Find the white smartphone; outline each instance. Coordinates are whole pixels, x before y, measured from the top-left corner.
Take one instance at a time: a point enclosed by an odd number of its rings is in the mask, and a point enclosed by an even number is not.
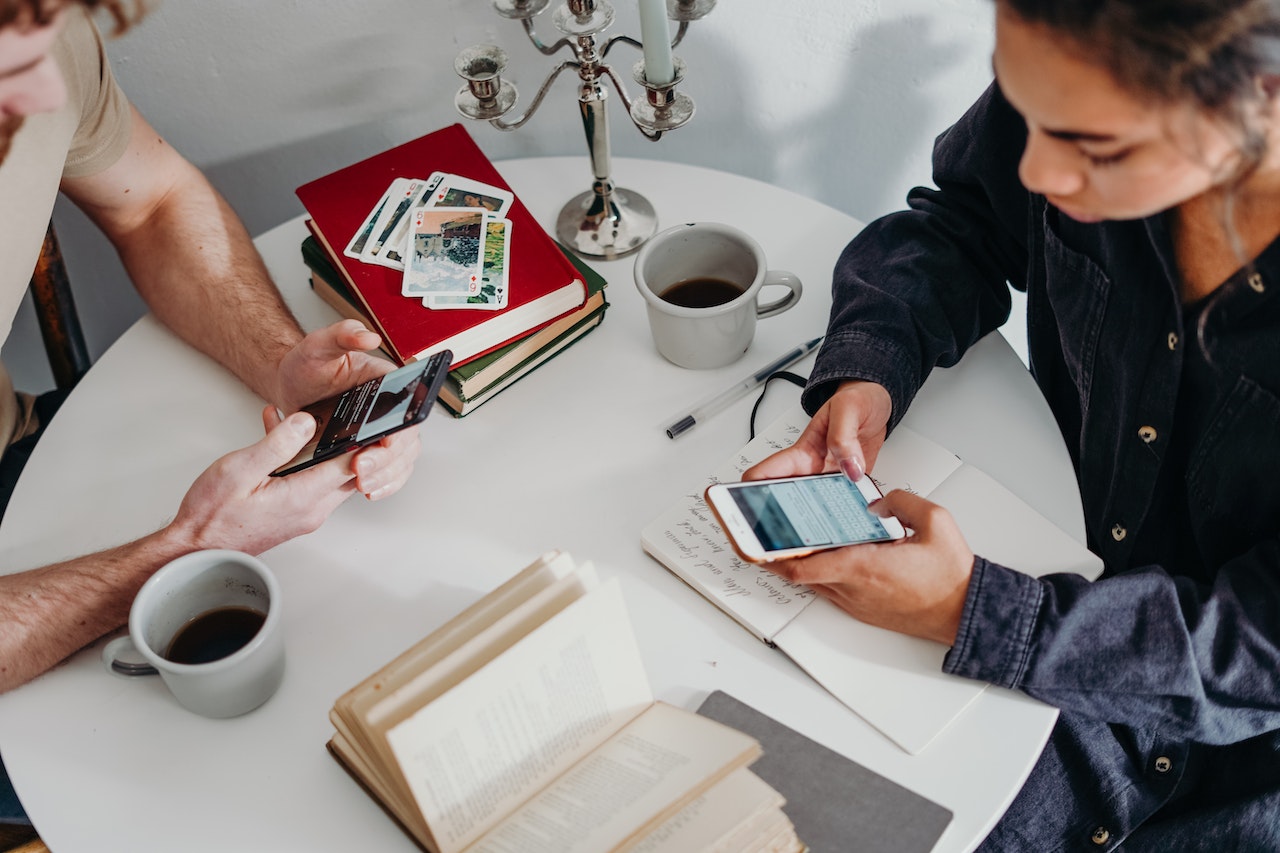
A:
[[[826,474],[760,481],[714,484],[705,491],[706,501],[720,522],[729,542],[743,559],[757,563],[804,556],[814,552],[860,543],[898,540],[906,537],[906,531],[896,518],[882,518],[870,512],[867,506],[882,495],[870,477],[863,476],[855,483],[842,473]]]

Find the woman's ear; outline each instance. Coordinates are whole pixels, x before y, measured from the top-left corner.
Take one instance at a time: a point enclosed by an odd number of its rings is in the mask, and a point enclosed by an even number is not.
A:
[[[1260,75],[1256,84],[1260,95],[1268,102],[1274,102],[1280,93],[1280,75]]]

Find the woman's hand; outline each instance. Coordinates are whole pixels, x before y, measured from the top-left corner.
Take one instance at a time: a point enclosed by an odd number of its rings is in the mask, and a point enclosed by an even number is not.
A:
[[[905,539],[893,542],[860,544],[822,552],[804,558],[765,564],[768,569],[793,582],[810,586],[855,618],[873,625],[950,645],[955,642],[975,558],[949,512],[940,506],[909,492],[895,490],[870,506],[880,516],[893,515],[914,532]]]
[[[743,473],[743,480],[753,480],[804,475],[840,470],[852,479],[858,479],[871,469],[887,434],[887,426],[892,410],[892,402],[887,390],[874,382],[850,381],[842,384],[835,394],[819,409],[795,444],[772,455]]]

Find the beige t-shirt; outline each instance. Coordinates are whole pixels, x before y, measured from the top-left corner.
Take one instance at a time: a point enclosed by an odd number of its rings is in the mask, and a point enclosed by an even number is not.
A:
[[[66,23],[52,51],[68,88],[67,103],[58,111],[28,117],[15,137],[8,155],[0,167],[0,326],[6,339],[37,262],[61,179],[95,174],[116,163],[123,154],[130,140],[131,114],[129,103],[111,73],[98,30],[80,5],[69,5]],[[8,374],[0,364],[0,452],[25,429],[28,412],[18,403]]]

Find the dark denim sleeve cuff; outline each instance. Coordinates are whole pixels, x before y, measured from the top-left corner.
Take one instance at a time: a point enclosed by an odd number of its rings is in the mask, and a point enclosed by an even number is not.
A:
[[[943,672],[992,683],[1009,689],[1018,687],[1025,672],[1031,648],[1031,637],[1044,596],[1044,587],[1037,579],[976,556],[956,641],[944,659]]]
[[[890,432],[905,413],[918,389],[918,384],[903,378],[903,364],[913,364],[914,356],[910,356],[894,342],[858,331],[830,332],[822,346],[802,398],[803,408],[812,416],[837,390],[841,382],[855,380],[871,381],[882,385],[889,392],[893,406],[889,426]]]

